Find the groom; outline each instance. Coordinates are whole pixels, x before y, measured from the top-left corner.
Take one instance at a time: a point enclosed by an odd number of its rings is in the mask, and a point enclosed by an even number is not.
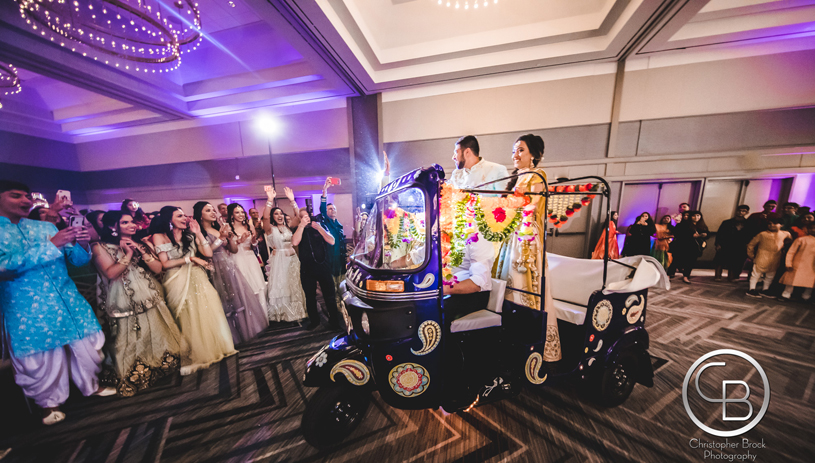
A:
[[[509,176],[506,166],[485,160],[480,157],[480,149],[478,141],[474,135],[467,135],[459,139],[456,143],[453,158],[456,167],[450,178],[450,183],[457,189],[473,188],[481,184]],[[507,184],[506,180],[479,187],[479,189],[494,190],[504,190]]]

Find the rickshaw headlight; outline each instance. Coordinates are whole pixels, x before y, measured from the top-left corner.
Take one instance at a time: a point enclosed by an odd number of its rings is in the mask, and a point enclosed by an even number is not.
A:
[[[366,280],[366,288],[368,291],[387,292],[404,292],[404,281],[395,280],[391,281]]]
[[[368,313],[363,313],[360,324],[361,324],[362,329],[366,335],[370,335],[370,329],[369,320],[367,314]]]

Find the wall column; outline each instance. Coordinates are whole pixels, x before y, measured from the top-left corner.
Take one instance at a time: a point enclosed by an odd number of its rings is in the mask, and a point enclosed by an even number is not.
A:
[[[351,160],[351,166],[355,181],[353,207],[358,207],[365,203],[368,196],[377,194],[379,187],[380,175],[384,167],[382,163],[382,154],[383,147],[382,138],[381,93],[347,98],[349,133],[349,148]]]

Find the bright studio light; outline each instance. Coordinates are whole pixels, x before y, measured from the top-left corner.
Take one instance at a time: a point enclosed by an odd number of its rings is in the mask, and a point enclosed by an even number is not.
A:
[[[268,136],[273,135],[279,132],[281,125],[279,119],[267,115],[263,115],[258,117],[255,122],[256,128],[262,133]]]

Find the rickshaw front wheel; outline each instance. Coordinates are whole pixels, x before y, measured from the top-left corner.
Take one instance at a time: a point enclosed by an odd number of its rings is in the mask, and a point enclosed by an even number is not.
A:
[[[597,398],[600,404],[609,407],[615,407],[625,402],[632,392],[636,382],[637,372],[637,357],[630,352],[623,352],[613,363],[606,368],[602,375],[598,390]]]
[[[332,385],[320,387],[307,404],[301,423],[301,427],[305,440],[311,445],[322,450],[330,449],[341,443],[360,423],[363,419],[370,403],[370,392],[363,388],[342,384],[332,384]]]

